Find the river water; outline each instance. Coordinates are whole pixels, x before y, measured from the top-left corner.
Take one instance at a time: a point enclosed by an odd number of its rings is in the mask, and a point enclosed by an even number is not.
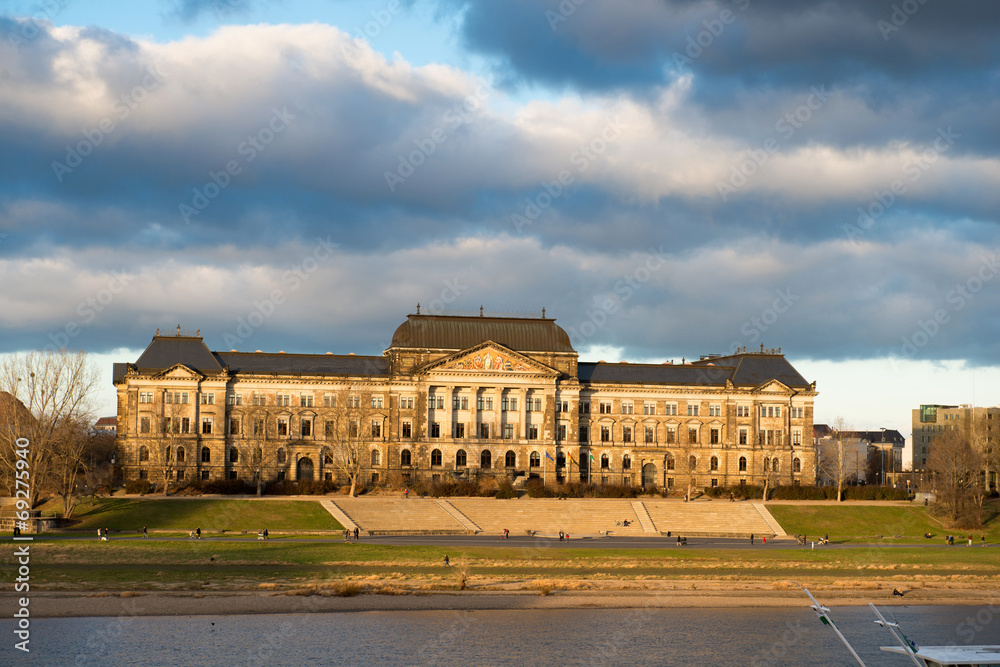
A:
[[[791,609],[696,609],[356,612],[307,614],[36,619],[31,622],[30,654],[14,649],[14,621],[0,620],[0,665],[126,665],[130,667],[170,665],[457,665],[857,665],[830,629],[806,607]],[[895,607],[891,610],[905,632],[919,644],[1000,644],[1000,607]],[[906,658],[880,652],[877,646],[892,644],[891,636],[872,622],[873,613],[866,607],[833,607],[831,615],[868,665],[912,665]]]

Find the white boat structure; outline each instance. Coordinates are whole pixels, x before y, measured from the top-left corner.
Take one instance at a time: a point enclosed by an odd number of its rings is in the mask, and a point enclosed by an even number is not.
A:
[[[874,622],[889,631],[900,646],[881,646],[880,650],[894,654],[906,656],[918,667],[1000,667],[1000,646],[991,645],[943,646],[930,646],[920,647],[904,634],[897,623],[886,620],[873,603],[868,603],[878,619]],[[810,606],[824,624],[830,626],[861,667],[866,665],[829,616],[829,609],[818,602],[808,590],[800,586],[814,604]]]

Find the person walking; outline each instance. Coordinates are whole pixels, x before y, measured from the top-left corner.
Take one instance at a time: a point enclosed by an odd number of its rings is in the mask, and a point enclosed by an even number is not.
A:
[[[985,535],[981,535],[981,545],[982,547],[986,547],[986,540]]]
[[[356,527],[354,529],[354,538],[356,541],[359,540],[359,529],[360,528]]]
[[[754,535],[752,532],[750,535],[750,544],[753,545],[754,543]]]
[[[200,527],[197,527],[196,530],[196,537],[197,539],[201,539],[201,531]]]
[[[407,499],[408,499],[409,494],[409,490],[408,487],[404,489],[404,498]]]
[[[444,555],[444,566],[446,567],[450,567],[449,555]]]
[[[147,539],[148,538],[148,534],[147,527],[143,525],[142,531],[142,535],[143,539]]]

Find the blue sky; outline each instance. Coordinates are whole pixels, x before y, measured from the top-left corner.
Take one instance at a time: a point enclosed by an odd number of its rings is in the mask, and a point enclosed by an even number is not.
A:
[[[109,359],[134,360],[158,327],[200,328],[211,348],[379,354],[407,313],[455,311],[546,312],[566,328],[584,359],[658,361],[730,351],[739,345],[778,347],[821,390],[816,419],[909,431],[910,409],[922,403],[966,403],[1000,402],[997,213],[1000,209],[1000,6],[962,0],[946,3],[792,0],[480,1],[141,0],[130,2],[6,2],[0,20],[0,275],[0,353],[64,344]],[[109,387],[101,411],[114,411]]]

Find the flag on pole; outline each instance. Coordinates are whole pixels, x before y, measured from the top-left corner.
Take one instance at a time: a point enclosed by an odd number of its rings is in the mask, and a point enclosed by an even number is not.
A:
[[[591,452],[590,455],[590,461],[595,461],[594,455]]]
[[[545,455],[547,459],[552,460],[554,461],[555,459],[547,452],[546,451]]]

